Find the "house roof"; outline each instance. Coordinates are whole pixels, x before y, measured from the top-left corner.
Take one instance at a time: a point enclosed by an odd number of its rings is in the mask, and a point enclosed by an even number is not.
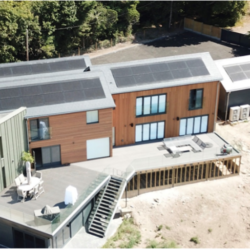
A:
[[[111,94],[140,91],[160,88],[178,86],[201,83],[216,81],[218,81],[222,79],[221,75],[209,53],[201,53],[177,56],[150,59],[118,63],[102,65],[91,66],[91,71],[102,71],[106,78]]]
[[[37,77],[27,76],[28,77],[11,78],[5,81],[0,81],[0,111],[12,110],[21,106],[26,106],[27,108],[26,118],[54,115],[77,112],[115,107],[115,105],[106,83],[104,76],[99,72],[88,72],[82,73],[82,70],[79,71],[72,71],[68,74],[64,72],[37,75]]]
[[[241,56],[241,57],[219,60],[215,61],[216,64],[223,78],[221,82],[226,91],[226,92],[230,92],[242,90],[250,88],[250,56]]]
[[[88,66],[92,65],[88,56],[76,56],[74,57],[70,57],[56,58],[50,59],[36,60],[21,62],[10,63],[0,64],[0,81],[7,79],[5,78],[10,78],[31,75],[44,74],[48,73],[64,71],[68,71],[77,69],[81,69],[83,70]]]

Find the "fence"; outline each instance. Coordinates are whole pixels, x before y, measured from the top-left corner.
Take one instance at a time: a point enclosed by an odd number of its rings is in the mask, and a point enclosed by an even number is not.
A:
[[[191,19],[185,18],[184,21],[184,29],[190,30],[207,36],[217,39],[221,40],[221,28],[210,25],[204,24],[202,23]]]
[[[247,35],[242,34],[235,32],[219,28],[211,25],[207,25],[197,21],[191,19],[185,18],[184,21],[184,29],[191,31],[217,39],[230,43],[236,44],[242,46],[249,47],[250,45],[250,37]]]
[[[250,39],[248,35],[246,35],[230,31],[222,29],[221,36],[221,40],[224,41],[231,43],[241,45],[239,46],[244,46],[249,47],[250,45]]]

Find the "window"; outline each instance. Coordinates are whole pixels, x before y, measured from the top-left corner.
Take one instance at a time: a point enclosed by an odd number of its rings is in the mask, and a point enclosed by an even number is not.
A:
[[[47,118],[44,118],[40,119],[36,119],[30,120],[30,127],[31,141],[40,140],[50,139],[49,123],[49,119]]]
[[[138,97],[136,100],[136,115],[137,117],[140,116],[152,115],[157,114],[166,113],[166,94],[162,94],[164,95],[158,95],[142,97]]]
[[[189,108],[189,110],[200,109],[202,108],[203,98],[203,89],[192,89],[194,90],[190,90]]]
[[[185,118],[180,119],[180,123],[179,134],[180,136],[185,135],[190,135],[194,134],[205,133],[207,132],[208,124],[208,115],[203,115],[205,116],[201,116]]]
[[[3,155],[3,148],[2,141],[2,137],[0,137],[0,158],[1,158],[5,157]]]
[[[86,114],[87,120],[87,124],[96,123],[100,122],[99,121],[98,114],[98,110],[94,110],[96,111],[87,111]]]
[[[164,134],[165,122],[163,121],[159,122],[157,122],[142,124],[136,125],[135,130],[135,141],[137,142],[153,140],[160,139],[164,138]]]

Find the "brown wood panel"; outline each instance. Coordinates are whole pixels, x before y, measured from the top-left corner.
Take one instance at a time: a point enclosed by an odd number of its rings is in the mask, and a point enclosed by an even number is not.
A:
[[[136,143],[135,142],[135,124],[147,123],[157,121],[165,121],[165,137],[173,137],[179,135],[179,122],[176,117],[182,118],[203,115],[209,115],[208,132],[213,132],[214,128],[214,115],[216,102],[217,82],[208,82],[210,83],[205,83],[189,85],[174,87],[142,91],[118,94],[113,95],[116,105],[116,107],[113,112],[113,125],[115,128],[115,145],[118,146]],[[162,94],[167,93],[167,114],[154,115],[136,118],[136,97],[151,95]],[[203,109],[189,110],[189,100],[190,90],[195,89],[203,88]]]
[[[61,145],[61,163],[63,164],[87,160],[86,157],[86,140],[108,137],[110,138],[110,156],[112,156],[112,123],[113,109],[105,109],[99,110],[99,122],[92,124],[86,124],[86,112],[73,113],[69,114],[50,116],[49,119],[49,123],[51,134],[50,139],[31,142],[30,133],[29,134],[30,149],[50,146],[57,145]],[[30,120],[28,120],[28,128],[30,128]]]

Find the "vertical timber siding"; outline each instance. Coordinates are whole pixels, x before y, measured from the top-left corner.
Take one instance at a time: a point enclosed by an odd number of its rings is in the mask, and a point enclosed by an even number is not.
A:
[[[60,145],[61,149],[61,163],[64,164],[76,162],[83,161],[87,160],[86,149],[86,140],[108,137],[110,138],[110,156],[112,156],[112,114],[113,110],[111,108],[99,110],[99,122],[91,124],[86,124],[86,112],[70,113],[71,114],[57,115],[48,117],[51,134],[50,139],[46,140],[35,141],[31,142],[30,133],[29,134],[30,149],[32,152],[32,149],[56,145]],[[28,129],[30,129],[30,120],[28,120]]]
[[[138,124],[159,121],[165,121],[165,138],[170,137],[174,137],[179,135],[179,127],[180,121],[177,120],[177,117],[181,118],[204,115],[208,115],[208,132],[213,132],[214,128],[214,116],[216,116],[215,111],[217,87],[217,82],[210,82],[208,83],[204,83],[196,84],[174,87],[142,91],[112,95],[116,105],[116,107],[113,113],[113,125],[115,128],[115,145],[118,146],[136,143],[135,142],[135,125]],[[159,94],[163,94],[167,93],[167,113],[136,118],[136,98],[142,96],[154,95]],[[189,110],[189,97],[191,89],[200,89],[203,88],[203,109]],[[129,125],[133,123],[133,127]]]
[[[26,113],[26,108],[20,108],[12,113],[16,113],[8,119],[4,119],[4,121],[0,123],[0,135],[2,139],[3,153],[3,157],[0,161],[0,192],[4,187],[3,182],[2,169],[4,166],[5,170],[6,182],[7,187],[11,185],[14,181],[14,180],[19,174],[22,169],[21,155],[24,150],[27,150],[26,139],[26,132],[24,120],[24,117]]]

